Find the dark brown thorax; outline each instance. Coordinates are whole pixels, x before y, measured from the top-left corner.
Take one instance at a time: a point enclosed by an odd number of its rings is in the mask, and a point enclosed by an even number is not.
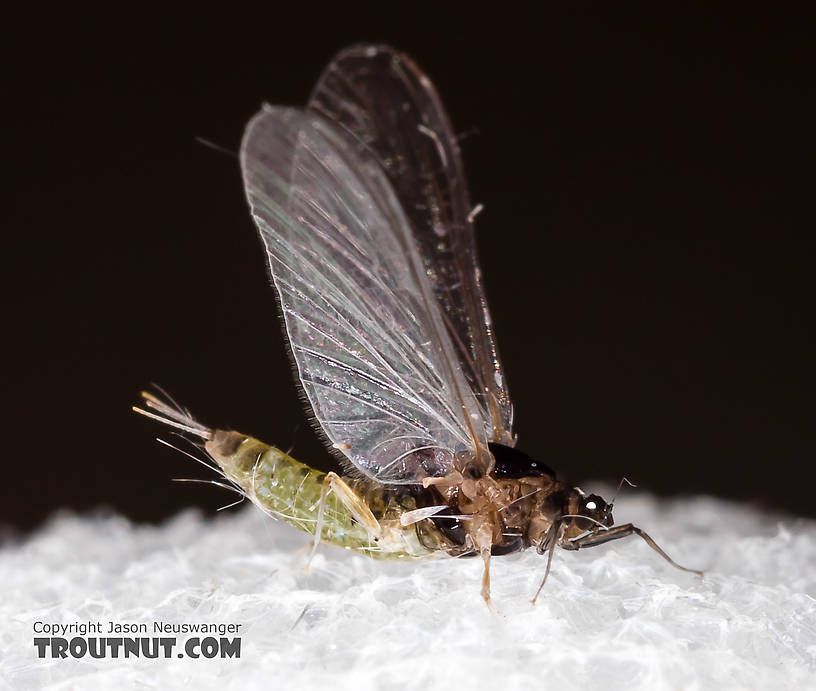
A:
[[[570,487],[556,479],[555,473],[550,467],[511,447],[490,443],[490,450],[496,462],[488,474],[480,475],[466,468],[441,478],[429,478],[425,487],[417,492],[417,504],[424,505],[446,504],[448,508],[430,519],[452,545],[451,554],[461,555],[478,552],[489,541],[491,554],[497,556],[532,547],[542,551],[551,539],[562,540],[577,536],[600,524],[611,525],[611,512],[600,497],[586,497],[579,489]]]

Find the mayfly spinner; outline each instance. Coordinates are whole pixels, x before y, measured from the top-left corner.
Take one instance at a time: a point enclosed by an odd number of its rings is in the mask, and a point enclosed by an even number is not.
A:
[[[200,439],[228,481],[264,510],[315,536],[314,547],[323,542],[358,550],[373,557],[402,558],[477,555],[485,562],[481,594],[490,601],[490,558],[531,547],[547,557],[544,581],[556,546],[573,551],[637,534],[665,559],[680,568],[645,532],[630,524],[613,527],[612,504],[560,482],[552,469],[515,448],[513,413],[477,266],[473,219],[478,209],[470,206],[457,141],[435,88],[409,57],[382,46],[355,46],[341,52],[324,72],[305,109],[265,105],[246,127],[240,153],[246,195],[267,254],[299,380],[320,430],[345,469],[343,474],[314,470],[273,447],[238,432],[206,428],[181,411],[146,393],[143,413]]]

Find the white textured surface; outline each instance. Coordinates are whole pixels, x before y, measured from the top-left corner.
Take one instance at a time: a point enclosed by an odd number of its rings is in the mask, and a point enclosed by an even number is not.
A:
[[[190,511],[159,527],[137,527],[120,518],[59,517],[22,544],[7,546],[0,554],[0,675],[7,689],[238,689],[456,689],[460,688],[541,689],[816,689],[816,523],[764,516],[750,508],[708,499],[662,503],[631,491],[617,501],[616,519],[640,523],[679,562],[708,571],[705,580],[672,569],[636,537],[576,554],[557,550],[551,578],[537,607],[528,604],[543,571],[544,560],[533,553],[494,559],[493,592],[499,614],[489,612],[479,597],[480,563],[473,559],[411,564],[377,563],[333,548],[321,548],[309,576],[301,571],[304,536],[253,509],[207,521]],[[120,659],[38,660],[33,643],[33,622],[112,621],[243,623],[240,660]]]

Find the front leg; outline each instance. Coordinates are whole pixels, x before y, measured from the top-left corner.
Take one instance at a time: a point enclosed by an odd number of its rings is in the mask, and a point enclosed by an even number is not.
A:
[[[563,549],[576,550],[586,547],[598,546],[607,542],[636,534],[643,538],[650,547],[676,568],[699,575],[703,578],[703,572],[681,566],[669,557],[650,536],[639,528],[630,523],[604,530],[598,530],[581,537],[571,540],[563,540],[559,544]]]

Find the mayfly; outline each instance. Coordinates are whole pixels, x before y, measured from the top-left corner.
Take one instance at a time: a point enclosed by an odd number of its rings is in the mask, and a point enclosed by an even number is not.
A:
[[[263,510],[315,536],[312,554],[321,541],[379,557],[400,559],[476,555],[484,561],[481,595],[490,602],[490,558],[532,547],[547,558],[543,587],[556,546],[573,551],[637,534],[670,563],[683,570],[647,534],[632,524],[614,526],[611,503],[560,482],[552,468],[516,449],[512,407],[481,282],[472,223],[479,208],[470,206],[457,139],[433,85],[409,57],[385,46],[355,46],[341,52],[326,68],[305,109],[266,105],[247,125],[240,152],[246,196],[266,251],[297,376],[322,437],[341,463],[343,473],[317,471],[271,446],[238,432],[206,428],[184,412],[147,393],[143,413],[199,439],[226,479]]]

